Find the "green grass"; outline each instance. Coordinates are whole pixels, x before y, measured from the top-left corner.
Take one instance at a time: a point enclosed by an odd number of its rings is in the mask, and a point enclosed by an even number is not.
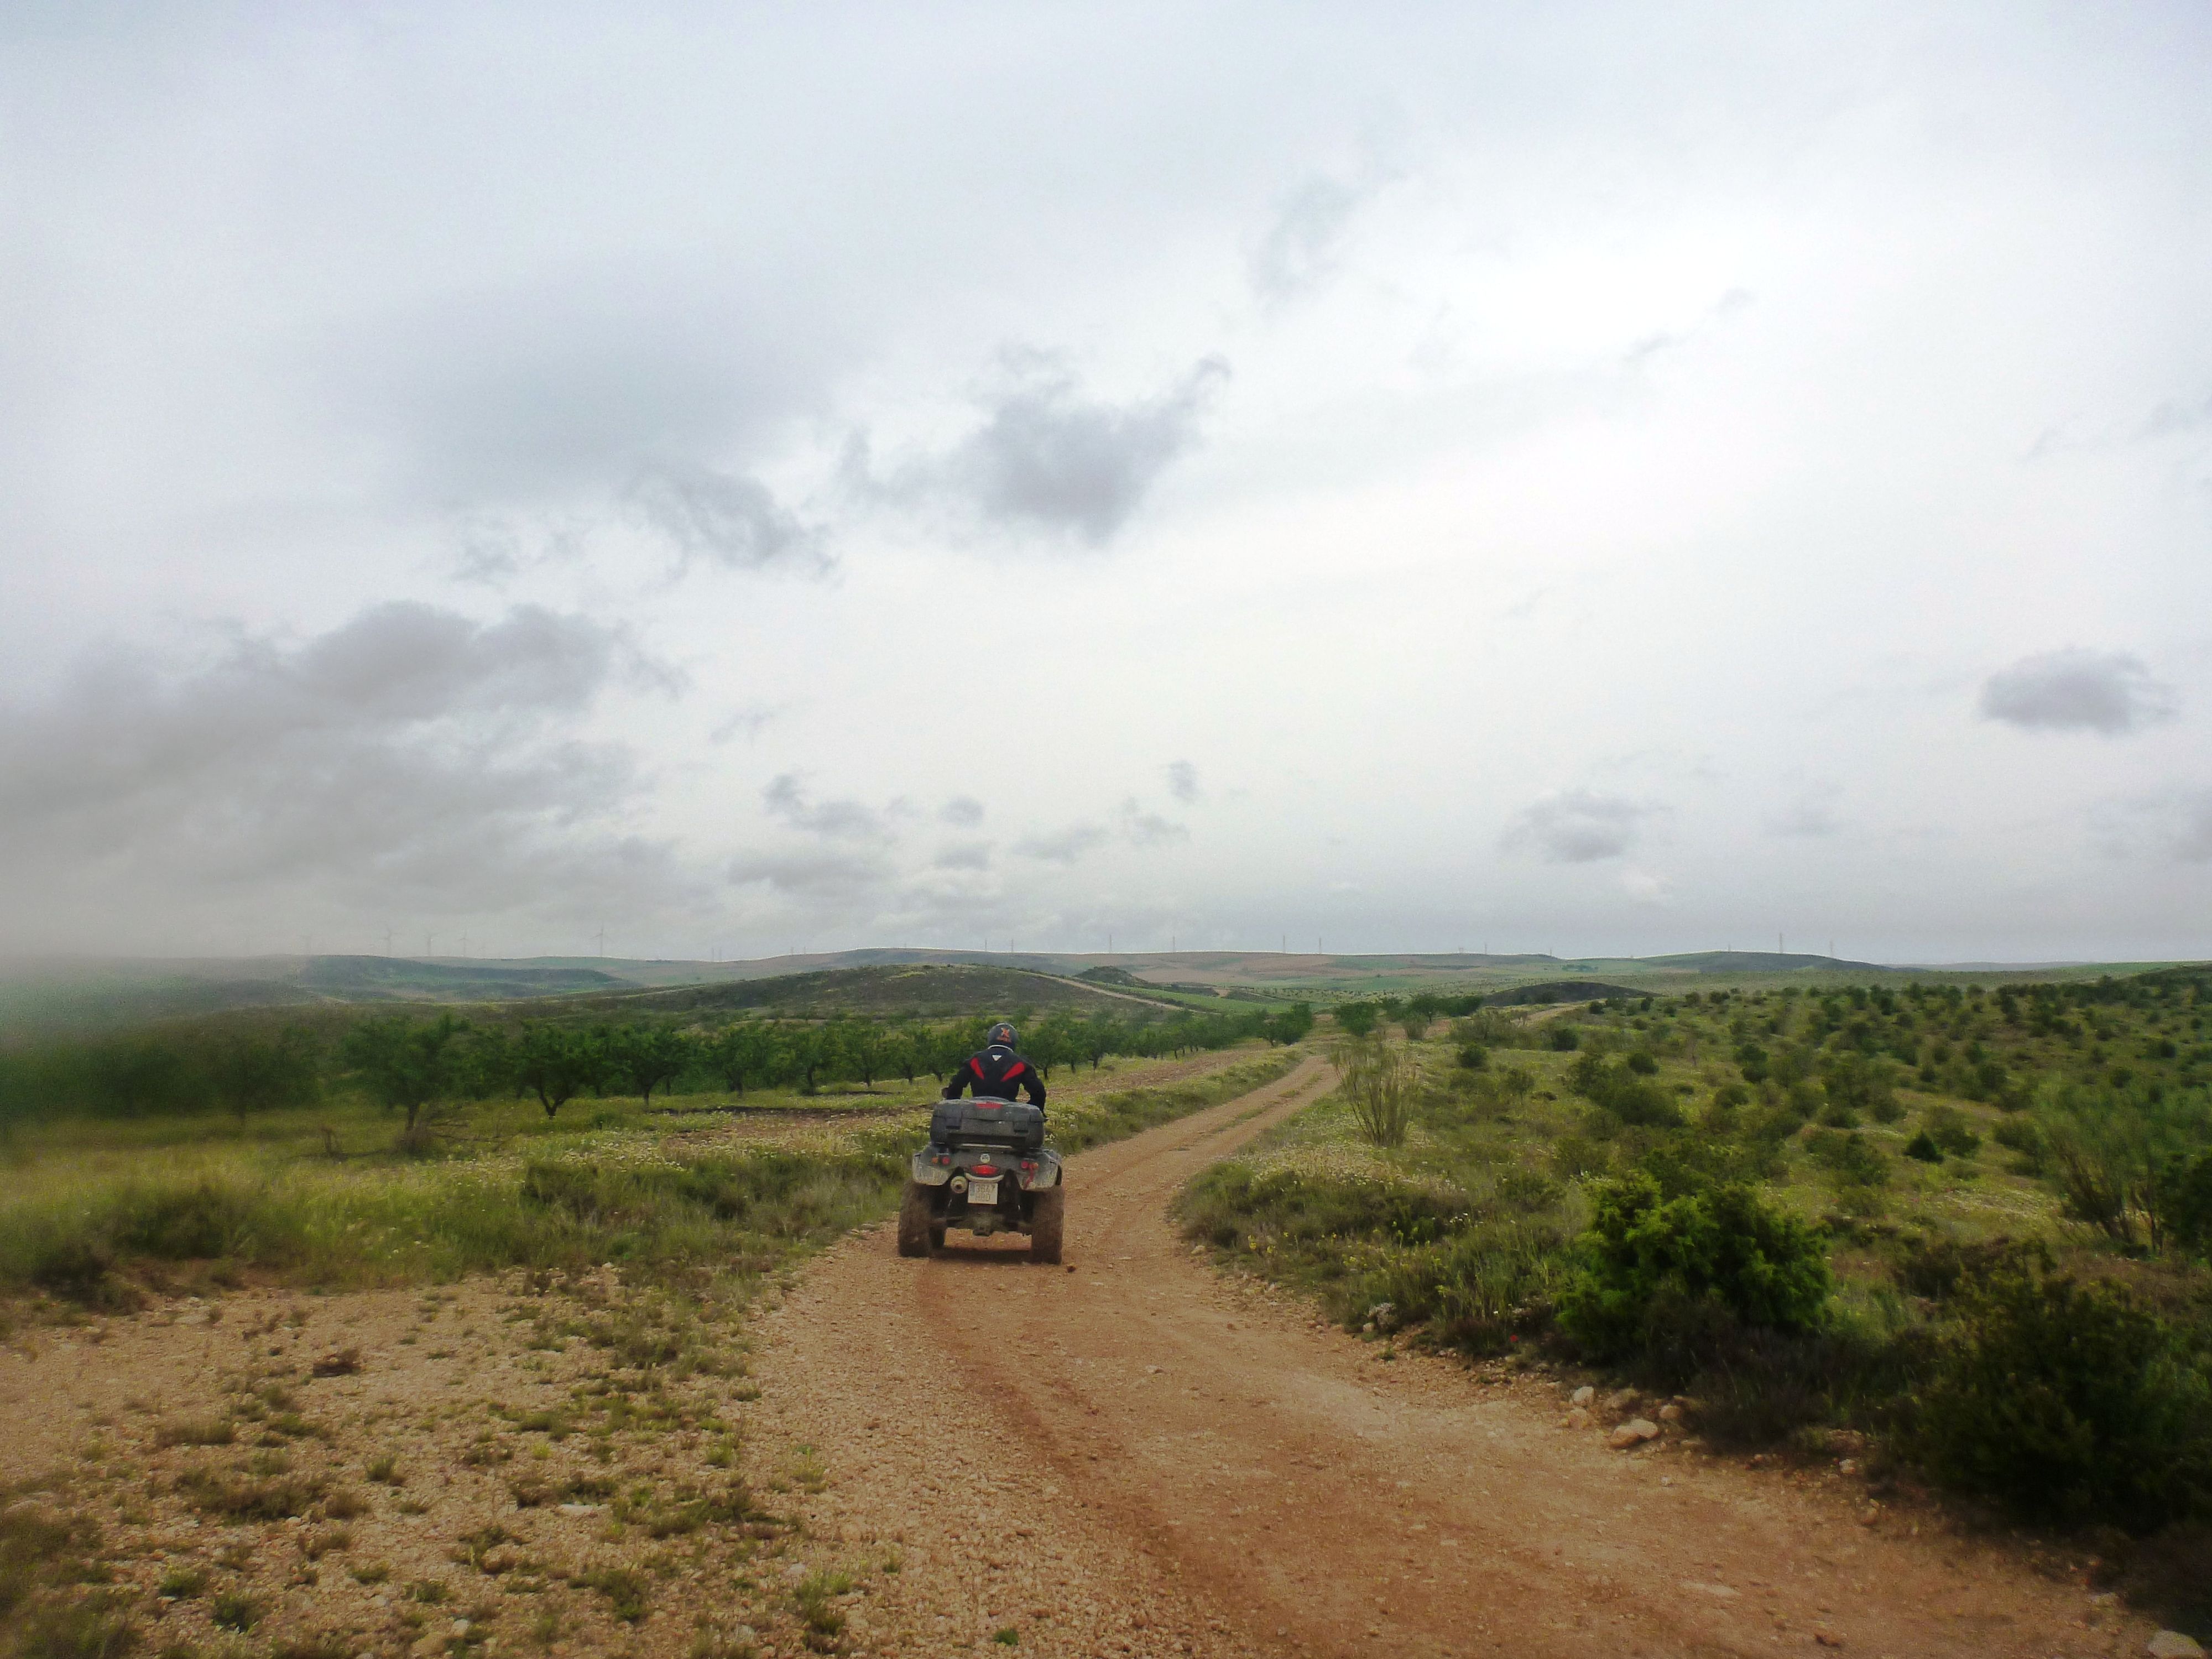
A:
[[[923,1130],[931,1090],[901,1088],[860,1097],[750,1096],[746,1103],[792,1117],[742,1120],[739,1139],[712,1102],[684,1097],[682,1113],[646,1112],[635,1100],[577,1103],[557,1125],[507,1102],[476,1108],[436,1158],[327,1158],[321,1140],[261,1121],[248,1135],[228,1120],[75,1121],[21,1142],[0,1212],[0,1291],[92,1306],[133,1306],[140,1286],[218,1282],[247,1270],[295,1285],[331,1289],[445,1281],[477,1269],[584,1267],[611,1261],[647,1271],[763,1271],[890,1211]],[[1288,1052],[1251,1049],[1197,1078],[1147,1085],[1165,1066],[1143,1062],[1055,1077],[1050,1119],[1054,1144],[1067,1152],[1186,1114],[1279,1075],[1293,1062]],[[866,1110],[833,1115],[856,1098]]]

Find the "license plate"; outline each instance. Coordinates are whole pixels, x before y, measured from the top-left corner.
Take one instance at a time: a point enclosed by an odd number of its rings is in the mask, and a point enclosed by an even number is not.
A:
[[[971,1180],[967,1189],[967,1200],[971,1205],[995,1205],[1000,1184],[997,1180]]]

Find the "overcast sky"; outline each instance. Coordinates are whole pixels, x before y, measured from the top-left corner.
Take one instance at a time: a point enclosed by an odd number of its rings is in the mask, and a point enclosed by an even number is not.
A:
[[[14,949],[185,953],[316,949],[569,953],[726,956],[875,944],[1078,949],[1238,946],[1636,952],[1775,944],[1889,960],[2212,955],[2212,14],[2200,4],[1206,6],[10,6],[0,18],[0,921]]]

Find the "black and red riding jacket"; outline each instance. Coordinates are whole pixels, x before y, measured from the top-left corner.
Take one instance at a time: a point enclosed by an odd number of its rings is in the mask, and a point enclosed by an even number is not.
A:
[[[955,1098],[971,1089],[978,1098],[1016,1099],[1018,1091],[1026,1091],[1030,1103],[1042,1108],[1046,1101],[1046,1087],[1036,1066],[1008,1047],[994,1044],[977,1053],[953,1072],[944,1090],[944,1098]]]

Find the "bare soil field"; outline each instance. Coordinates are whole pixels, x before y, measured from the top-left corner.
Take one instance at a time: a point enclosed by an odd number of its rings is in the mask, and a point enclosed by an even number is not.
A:
[[[1328,1078],[1317,1060],[1250,1094],[1071,1160],[1066,1268],[1030,1266],[1018,1239],[953,1247],[928,1262],[898,1260],[889,1225],[851,1236],[742,1317],[598,1273],[565,1281],[515,1274],[434,1291],[307,1297],[253,1291],[31,1338],[0,1353],[0,1475],[12,1485],[11,1524],[75,1522],[83,1569],[161,1608],[149,1651],[326,1659],[367,1652],[678,1655],[701,1659],[805,1653],[1744,1655],[1841,1649],[1869,1655],[2087,1656],[2142,1652],[2148,1628],[2014,1546],[1959,1536],[1928,1513],[1890,1511],[1841,1472],[1754,1470],[1705,1456],[1674,1429],[1626,1452],[1606,1448],[1613,1412],[1574,1419],[1553,1382],[1401,1354],[1323,1327],[1293,1297],[1215,1273],[1172,1232],[1164,1206],[1182,1181],[1313,1098]]]

